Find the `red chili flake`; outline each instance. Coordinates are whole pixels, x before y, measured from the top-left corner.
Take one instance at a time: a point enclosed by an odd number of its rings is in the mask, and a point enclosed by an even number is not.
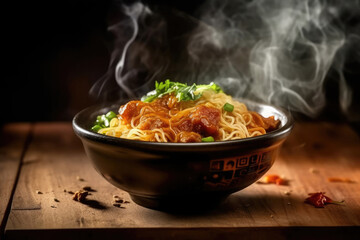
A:
[[[263,180],[265,183],[276,183],[276,180],[280,178],[278,175],[268,175],[264,177]]]
[[[356,182],[348,178],[331,177],[328,178],[328,179],[329,182],[337,182],[350,183],[354,183]]]
[[[269,184],[271,183],[279,185],[287,185],[287,180],[277,175],[267,175],[258,183],[264,183]]]
[[[312,205],[317,208],[322,208],[327,204],[341,204],[345,201],[335,201],[325,195],[325,192],[319,192],[315,193],[310,193],[307,195],[311,196],[305,199],[305,203],[311,204]]]
[[[277,180],[276,178],[275,184],[280,185],[287,185],[287,181],[286,180],[282,178],[278,178]]]

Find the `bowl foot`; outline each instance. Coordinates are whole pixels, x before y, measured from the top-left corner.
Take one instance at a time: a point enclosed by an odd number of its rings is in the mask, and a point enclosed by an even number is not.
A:
[[[229,194],[198,196],[192,196],[194,195],[186,196],[182,196],[160,197],[147,197],[135,195],[130,194],[131,199],[137,204],[144,207],[157,210],[171,212],[179,212],[183,213],[188,212],[193,212],[204,211],[209,210],[217,206],[227,198]]]

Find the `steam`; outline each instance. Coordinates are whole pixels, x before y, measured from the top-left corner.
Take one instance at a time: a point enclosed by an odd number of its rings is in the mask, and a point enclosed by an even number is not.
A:
[[[298,1],[255,0],[251,1],[239,0],[208,0],[199,11],[199,21],[179,13],[173,14],[181,24],[185,23],[188,28],[175,33],[171,28],[179,28],[179,25],[170,24],[169,17],[158,11],[153,12],[143,4],[137,3],[123,8],[124,19],[108,28],[118,36],[108,73],[93,87],[92,92],[103,96],[105,87],[112,75],[121,89],[122,97],[137,98],[152,89],[154,80],[162,81],[169,78],[175,81],[194,83],[208,83],[214,81],[223,87],[226,92],[236,97],[247,98],[279,106],[314,117],[319,114],[326,104],[326,80],[330,73],[337,75],[339,90],[339,104],[344,112],[350,108],[353,96],[343,71],[348,50],[360,46],[355,44],[359,39],[358,33],[345,31],[342,19],[359,13],[360,6],[359,1],[322,1],[318,0]],[[126,28],[128,34],[122,34]],[[171,30],[174,36],[169,37]]]
[[[129,7],[124,8],[125,12],[125,14],[130,17],[129,18],[133,27],[133,32],[130,37],[130,39],[126,42],[122,52],[121,57],[115,68],[115,74],[116,80],[119,86],[125,91],[127,95],[133,98],[135,97],[131,90],[125,85],[123,80],[127,76],[123,76],[123,72],[125,64],[126,55],[129,47],[134,41],[136,37],[138,34],[138,26],[137,21],[141,13],[145,12],[150,13],[149,9],[144,7],[144,6],[138,3],[132,8],[127,8]],[[117,28],[119,26],[113,26],[109,28],[110,31]]]
[[[90,94],[103,101],[111,101],[137,98],[153,87],[153,78],[160,72],[165,72],[166,64],[163,58],[158,61],[154,60],[163,51],[166,40],[164,36],[164,31],[166,23],[161,17],[151,11],[149,7],[137,2],[130,6],[123,5],[117,6],[120,11],[113,13],[113,23],[108,27],[108,31],[112,34],[114,41],[109,67],[105,75],[96,82],[90,90]]]
[[[264,2],[258,3],[257,8],[261,3],[260,15],[269,32],[262,33],[261,39],[254,47],[250,56],[250,71],[254,81],[252,93],[261,92],[260,97],[262,100],[279,105],[286,102],[290,110],[295,110],[312,115],[316,114],[325,104],[325,97],[323,89],[324,81],[328,71],[332,64],[335,54],[344,43],[344,37],[342,33],[336,29],[331,27],[330,23],[332,16],[326,17],[321,17],[329,13],[324,11],[324,7],[318,2],[311,3],[304,1],[297,1],[297,5],[293,8],[281,5],[276,8],[270,6],[271,12],[264,9]]]
[[[196,57],[202,52],[202,46],[212,46],[227,53],[225,59],[226,64],[216,77],[219,82],[227,82],[232,90],[236,84],[236,90],[232,94],[241,97],[253,98],[264,102],[286,107],[291,110],[300,112],[312,116],[318,114],[325,105],[324,81],[330,68],[334,63],[336,54],[345,42],[345,36],[339,27],[334,24],[339,17],[341,9],[328,5],[320,1],[274,1],[258,0],[249,2],[233,0],[234,1],[211,1],[204,11],[206,12],[202,20],[210,26],[194,35],[193,41],[189,46],[190,53]],[[346,109],[351,99],[351,92],[341,74],[340,83],[342,108]],[[338,71],[341,72],[343,63],[337,62]],[[229,76],[229,71],[234,76]]]

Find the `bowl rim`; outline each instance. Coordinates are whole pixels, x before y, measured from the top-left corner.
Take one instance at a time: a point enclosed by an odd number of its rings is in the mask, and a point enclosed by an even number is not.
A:
[[[98,142],[114,145],[132,145],[141,146],[146,148],[151,147],[151,148],[155,147],[175,149],[187,148],[188,149],[198,149],[203,147],[226,146],[235,145],[260,143],[263,141],[278,139],[282,139],[289,135],[294,124],[294,120],[290,112],[280,107],[275,106],[243,99],[235,99],[244,102],[248,107],[248,104],[259,107],[270,109],[274,114],[282,117],[281,122],[282,126],[271,132],[258,136],[245,138],[241,139],[221,141],[207,142],[185,143],[161,142],[154,142],[137,140],[120,138],[100,134],[94,132],[81,126],[86,123],[81,124],[80,119],[85,115],[89,116],[93,112],[107,109],[107,111],[116,107],[120,107],[120,103],[112,104],[99,104],[90,106],[82,110],[75,115],[72,121],[73,128],[75,132],[79,137]]]

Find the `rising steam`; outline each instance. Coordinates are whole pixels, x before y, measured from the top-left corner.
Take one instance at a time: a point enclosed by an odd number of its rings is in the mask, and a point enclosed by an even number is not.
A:
[[[199,21],[178,13],[177,18],[178,24],[184,23],[188,28],[179,32],[171,30],[181,25],[171,25],[168,16],[162,15],[161,11],[153,12],[141,3],[122,8],[125,18],[108,28],[118,36],[108,74],[95,85],[92,91],[104,96],[106,83],[113,75],[124,96],[131,98],[140,97],[151,89],[155,80],[161,81],[170,78],[175,81],[205,83],[213,81],[219,84],[230,94],[236,97],[248,98],[280,106],[314,117],[324,108],[326,101],[324,85],[329,71],[336,72],[338,77],[340,105],[345,113],[351,104],[352,94],[343,73],[344,62],[346,58],[346,52],[349,48],[349,36],[353,39],[358,39],[358,35],[346,33],[341,18],[346,14],[350,16],[360,9],[359,1],[323,1],[313,0],[303,1],[289,0],[285,1],[267,0],[209,0],[199,10]],[[128,29],[127,34],[121,34],[125,29]]]

